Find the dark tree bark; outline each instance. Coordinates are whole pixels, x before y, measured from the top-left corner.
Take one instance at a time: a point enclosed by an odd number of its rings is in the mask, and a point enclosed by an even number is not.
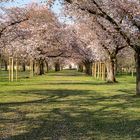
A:
[[[115,60],[114,73],[116,77],[118,70],[118,66],[117,57]]]
[[[49,70],[49,65],[47,61],[45,61],[46,67],[46,71],[48,74]]]
[[[39,62],[39,75],[41,75],[45,74],[44,67],[44,60],[41,59]]]
[[[24,62],[22,65],[23,72],[24,71],[25,73],[26,69],[26,66]]]
[[[44,60],[40,59],[41,60],[36,60],[35,63],[35,69],[34,73],[37,75],[41,75],[45,74],[44,65]]]
[[[56,62],[55,65],[55,71],[60,71],[60,66],[59,62]]]
[[[83,64],[79,64],[78,66],[78,70],[79,72],[83,72]]]
[[[84,63],[85,67],[85,73],[88,75],[92,75],[92,65],[93,63],[89,61],[87,61]]]
[[[69,67],[70,71],[72,69],[72,65],[70,63]]]
[[[35,70],[35,62],[33,60],[33,73]]]
[[[5,71],[9,70],[8,69],[8,64],[6,60],[4,60]]]
[[[136,95],[139,95],[140,97],[140,50],[136,51],[135,55],[136,65]]]

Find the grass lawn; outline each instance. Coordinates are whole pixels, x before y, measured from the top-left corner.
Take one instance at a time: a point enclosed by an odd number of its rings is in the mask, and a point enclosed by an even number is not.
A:
[[[0,70],[0,82],[10,81],[9,80],[9,72],[8,71]],[[30,76],[30,72],[29,71],[23,72],[24,71],[19,71],[17,75],[18,77],[19,78],[17,79],[26,78]],[[16,73],[14,70],[14,81],[16,78]]]
[[[31,79],[23,79],[18,82],[8,83],[10,82],[0,82],[0,140],[140,140],[140,98],[135,96],[135,78],[128,76],[119,76],[118,79],[119,83],[113,84],[108,84],[102,81],[96,80],[95,81],[93,77],[89,77],[77,72],[73,71],[65,71],[61,72],[55,73],[50,73],[46,75],[42,76],[35,77]]]

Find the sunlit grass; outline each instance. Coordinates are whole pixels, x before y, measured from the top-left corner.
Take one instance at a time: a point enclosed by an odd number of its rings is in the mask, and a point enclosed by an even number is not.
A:
[[[76,71],[64,71],[62,72],[54,73],[50,73],[46,75],[42,76],[38,76],[31,79],[26,78],[24,79],[20,79],[20,82],[15,82],[11,83],[2,81],[0,88],[0,138],[8,140],[140,140],[140,99],[135,96],[135,79],[130,76],[120,76],[117,78],[119,82],[115,84],[108,84],[104,81],[96,80],[92,77],[86,76],[81,73],[77,73]]]

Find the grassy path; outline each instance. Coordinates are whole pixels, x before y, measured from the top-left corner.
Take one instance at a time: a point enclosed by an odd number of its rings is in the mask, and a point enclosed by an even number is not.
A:
[[[135,79],[127,76],[118,77],[119,83],[113,85],[111,84],[107,84],[104,82],[95,80],[91,77],[86,76],[80,73],[73,71],[63,71],[65,72],[54,73],[50,73],[44,76],[35,77],[31,79],[24,79],[19,82],[9,83],[4,82],[0,82],[0,140],[140,140],[140,99],[134,96],[135,90]]]

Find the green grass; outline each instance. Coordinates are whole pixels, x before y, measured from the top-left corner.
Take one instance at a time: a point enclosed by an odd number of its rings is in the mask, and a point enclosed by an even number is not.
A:
[[[0,81],[0,139],[3,140],[140,140],[140,98],[135,96],[135,79],[129,76],[119,76],[118,79],[119,83],[113,84],[108,84],[104,82],[82,74],[74,71],[65,71],[61,72],[55,73],[50,73],[46,75],[42,76],[35,77],[31,79],[21,79],[20,82],[14,82],[12,83]]]
[[[0,82],[6,82],[7,81],[8,83],[9,79],[9,72],[8,71],[0,70]],[[19,80],[23,79],[21,78],[26,78],[30,76],[30,72],[28,71],[24,72],[22,71],[18,71],[18,75],[17,75]],[[14,81],[16,78],[16,73],[14,70]]]

